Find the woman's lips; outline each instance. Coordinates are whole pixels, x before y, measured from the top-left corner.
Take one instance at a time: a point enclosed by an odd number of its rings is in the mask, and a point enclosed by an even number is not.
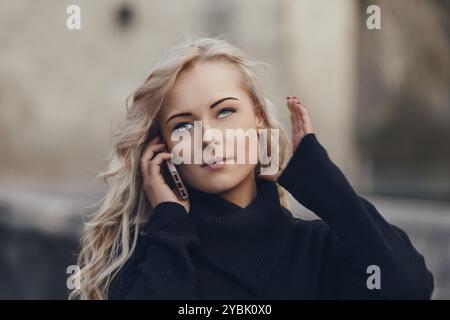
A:
[[[204,161],[206,162],[201,165],[202,168],[206,168],[212,170],[216,170],[224,167],[226,163],[227,160],[231,160],[232,159],[231,157],[227,158],[221,157],[214,157]]]

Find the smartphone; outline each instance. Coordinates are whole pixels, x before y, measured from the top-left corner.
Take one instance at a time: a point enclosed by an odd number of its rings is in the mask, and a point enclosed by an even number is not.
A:
[[[168,171],[170,176],[171,176],[179,197],[183,200],[184,200],[188,199],[188,195],[187,190],[182,180],[176,167],[172,161],[173,160],[164,160],[165,164],[166,162],[166,167]]]
[[[164,160],[165,166],[161,168],[161,172],[163,176],[170,188],[175,189],[178,197],[183,200],[188,199],[189,195],[187,191],[186,187],[181,179],[180,173],[178,172],[177,168],[170,158],[169,160]],[[155,133],[161,137],[163,137],[158,129]],[[163,152],[168,152],[167,147],[165,147]],[[150,142],[150,135],[148,139]]]
[[[176,193],[179,198],[183,200],[188,199],[188,194],[187,190],[175,165],[171,160],[164,160],[165,166],[161,167],[162,174],[166,182],[172,189],[176,189]],[[147,135],[147,144],[151,139],[156,134],[162,137],[158,129],[157,129]],[[167,148],[165,148],[164,151],[167,152]]]

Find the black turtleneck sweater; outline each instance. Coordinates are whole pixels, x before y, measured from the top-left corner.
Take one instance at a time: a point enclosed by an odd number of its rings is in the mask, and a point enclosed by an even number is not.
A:
[[[388,223],[371,203],[356,193],[342,173],[334,164],[314,134],[308,134],[302,140],[277,182],[291,193],[296,200],[319,216],[320,220],[306,221],[295,217],[285,208],[281,206],[275,183],[257,178],[257,196],[247,207],[242,208],[216,195],[205,193],[189,187],[191,206],[189,214],[180,203],[164,202],[157,205],[152,216],[139,237],[137,246],[132,256],[114,279],[109,290],[109,299],[314,299],[345,298],[370,299],[410,298],[429,299],[434,287],[432,274],[426,268],[424,259],[415,249],[404,231]],[[368,270],[371,265],[379,266],[380,288],[369,289],[367,284],[374,271]]]

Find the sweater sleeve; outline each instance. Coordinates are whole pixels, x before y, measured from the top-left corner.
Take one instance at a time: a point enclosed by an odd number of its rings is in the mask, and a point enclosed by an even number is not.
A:
[[[139,247],[134,258],[129,261],[120,280],[119,289],[115,289],[115,297],[121,299],[194,299],[194,273],[189,251],[190,247],[199,241],[189,215],[181,204],[173,202],[162,202],[155,207],[153,214],[145,228],[146,234],[142,236]]]
[[[319,216],[331,229],[329,245],[327,250],[328,262],[324,268],[324,279],[329,280],[325,294],[346,298],[409,298],[430,299],[434,286],[433,275],[427,270],[423,256],[418,253],[403,230],[388,223],[371,203],[356,193],[340,170],[330,159],[327,152],[319,142],[314,134],[308,134],[302,140],[277,182],[285,188],[303,205]],[[371,278],[372,275],[379,276],[379,285],[375,287],[369,285],[375,278]]]

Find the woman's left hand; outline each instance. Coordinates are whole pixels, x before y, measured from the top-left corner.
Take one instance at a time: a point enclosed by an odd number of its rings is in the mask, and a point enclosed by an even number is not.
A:
[[[295,152],[301,141],[304,136],[310,133],[314,133],[310,117],[308,111],[300,101],[294,96],[290,96],[286,98],[286,103],[290,111],[291,124],[292,128],[292,154]],[[281,169],[277,174],[271,175],[259,175],[258,177],[275,182],[277,181],[279,177],[282,173]]]
[[[310,117],[308,111],[302,103],[295,97],[286,97],[288,107],[290,111],[291,117],[292,132],[292,136],[293,154],[304,136],[310,133],[313,133],[313,129]]]

